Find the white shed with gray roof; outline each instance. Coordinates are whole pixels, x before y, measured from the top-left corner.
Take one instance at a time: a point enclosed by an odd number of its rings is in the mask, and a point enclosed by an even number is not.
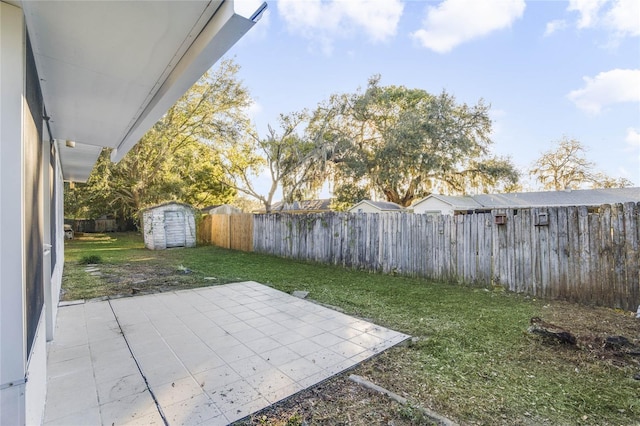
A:
[[[142,211],[143,232],[144,237],[145,247],[152,250],[158,250],[177,247],[195,247],[196,243],[196,233],[195,216],[193,208],[186,204],[175,202],[170,202],[148,208]]]

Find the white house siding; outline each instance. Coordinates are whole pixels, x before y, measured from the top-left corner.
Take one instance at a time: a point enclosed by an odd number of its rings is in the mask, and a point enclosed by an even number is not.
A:
[[[350,212],[355,213],[380,213],[383,211],[371,205],[364,203],[362,204],[361,204],[355,208],[350,210]]]
[[[25,74],[24,65],[24,31],[22,11],[17,7],[0,2],[0,101],[2,105],[0,128],[0,308],[0,404],[0,424],[20,425],[25,423],[25,398],[26,352],[23,289],[24,282],[25,260],[23,245],[24,214],[22,165],[23,161],[22,142],[22,100]]]
[[[413,206],[413,210],[415,214],[436,214],[434,213],[451,215],[454,213],[453,206],[436,198],[431,197],[424,200],[418,203]]]
[[[0,101],[2,108],[0,121],[0,349],[0,425],[38,424],[42,422],[46,392],[46,340],[52,338],[61,282],[63,260],[62,217],[62,180],[57,150],[51,144],[42,114],[43,108],[39,79],[27,40],[22,9],[0,1]]]
[[[63,197],[64,183],[60,161],[58,153],[57,144],[53,144],[53,159],[51,162],[51,179],[50,186],[51,190],[50,195],[51,199],[50,204],[50,209],[54,213],[50,215],[50,229],[51,235],[52,253],[55,254],[52,258],[50,291],[45,297],[46,309],[46,341],[53,341],[58,309],[57,308],[59,302],[64,262],[64,201]]]
[[[189,247],[194,247],[196,244],[196,233],[195,218],[193,209],[184,204],[173,202],[149,208],[143,211],[143,230],[145,245],[148,249],[157,250],[180,246]]]
[[[45,316],[41,315],[33,342],[32,349],[28,360],[27,369],[29,379],[25,388],[25,425],[38,425],[42,423],[44,416],[44,412],[47,388],[46,380],[47,374],[47,353]]]
[[[348,213],[399,213],[403,211],[402,207],[396,204],[391,202],[379,201],[363,200],[348,209]]]

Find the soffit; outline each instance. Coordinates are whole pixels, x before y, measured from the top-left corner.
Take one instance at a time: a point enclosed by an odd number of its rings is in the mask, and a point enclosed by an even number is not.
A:
[[[55,139],[76,141],[76,148],[86,146],[84,153],[72,154],[73,148],[61,150],[64,178],[85,180],[102,147],[115,148],[113,160],[119,160],[189,87],[229,49],[255,22],[234,14],[232,2],[215,1],[25,1],[21,3],[33,49],[52,135]]]

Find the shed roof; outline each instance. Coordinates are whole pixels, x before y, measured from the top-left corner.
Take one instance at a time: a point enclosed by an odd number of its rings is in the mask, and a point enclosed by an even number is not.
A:
[[[473,199],[481,204],[485,207],[532,207],[555,206],[598,205],[606,204],[632,202],[636,202],[640,201],[640,187],[633,188],[616,188],[598,189],[532,192],[497,194],[482,194],[473,196]]]
[[[386,201],[363,200],[348,209],[352,211],[358,208],[358,206],[365,204],[369,205],[373,207],[382,211],[400,211],[404,210],[403,207],[395,203]]]
[[[414,207],[431,198],[435,198],[451,205],[454,210],[469,210],[481,208],[545,207],[558,206],[578,206],[582,205],[591,206],[606,204],[633,202],[640,202],[640,187],[632,187],[630,188],[611,188],[580,190],[550,191],[512,193],[498,194],[483,194],[464,196],[448,196],[432,194],[415,203]]]
[[[170,202],[166,202],[141,209],[140,212],[144,212],[171,205],[181,206],[189,209],[193,211],[195,211],[195,209],[191,205],[184,203],[176,201],[168,201]]]
[[[208,212],[210,210],[221,206],[225,204],[213,204],[215,205],[210,205],[205,207],[201,209],[200,208],[201,212]]]
[[[455,207],[455,209],[472,209],[482,207],[482,205],[471,197],[467,196],[453,196],[434,194],[432,194],[420,200],[412,205],[415,206],[431,198],[437,199],[443,202]]]
[[[215,214],[215,212],[220,211],[224,211],[225,210],[237,212],[241,212],[243,211],[239,208],[230,204],[216,204],[218,205],[213,205],[200,209],[201,212],[209,215],[212,210]]]

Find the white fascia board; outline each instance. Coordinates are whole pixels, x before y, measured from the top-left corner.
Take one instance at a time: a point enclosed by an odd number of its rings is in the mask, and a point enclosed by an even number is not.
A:
[[[205,27],[165,80],[147,106],[111,155],[111,160],[118,163],[126,154],[180,97],[216,62],[253,26],[255,22],[234,13],[233,2],[225,1]]]

